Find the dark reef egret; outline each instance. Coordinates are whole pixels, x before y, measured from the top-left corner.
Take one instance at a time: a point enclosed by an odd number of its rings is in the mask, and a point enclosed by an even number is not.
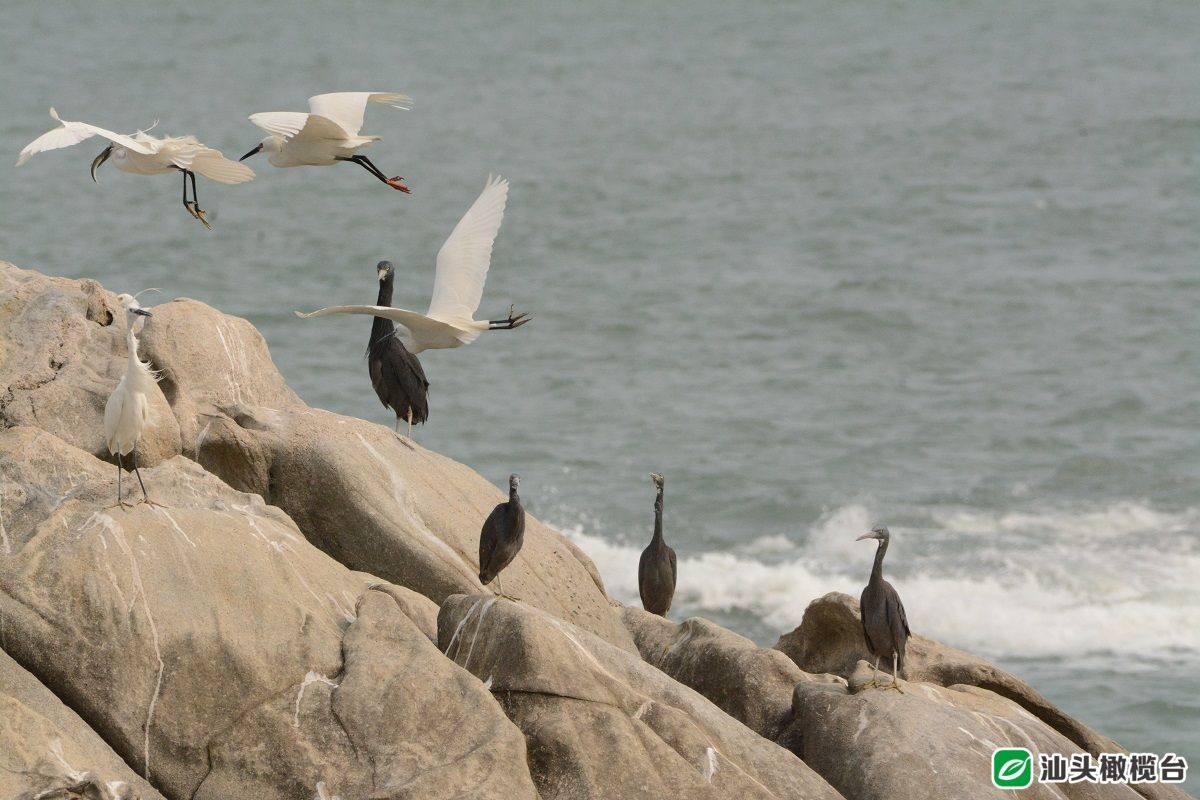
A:
[[[664,477],[657,473],[650,473],[657,490],[655,505],[655,520],[653,536],[651,542],[641,554],[638,573],[639,591],[644,609],[649,612],[665,617],[671,606],[676,586],[677,572],[677,560],[675,551],[665,543],[663,536],[662,517],[663,509]]]
[[[875,671],[872,685],[878,686],[878,667],[880,659],[891,657],[893,664],[893,679],[887,688],[895,688],[901,692],[896,680],[904,669],[905,648],[910,631],[903,605],[897,592],[891,584],[883,578],[882,565],[890,540],[890,535],[886,526],[879,526],[857,539],[878,539],[878,544],[871,576],[860,597],[860,613],[866,643],[871,654],[875,656]]]
[[[497,505],[486,519],[481,530],[479,550],[480,580],[483,585],[489,584],[493,579],[497,579],[499,595],[503,596],[502,585],[498,579],[499,573],[512,562],[522,547],[525,524],[525,513],[518,494],[519,476],[513,473],[509,478],[509,501]]]

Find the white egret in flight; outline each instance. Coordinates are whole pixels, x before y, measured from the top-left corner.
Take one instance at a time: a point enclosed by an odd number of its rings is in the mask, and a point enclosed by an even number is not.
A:
[[[136,445],[150,417],[149,393],[154,390],[159,375],[138,357],[136,334],[144,323],[144,318],[151,317],[151,312],[142,309],[134,296],[122,294],[117,298],[125,314],[127,326],[126,339],[128,354],[126,371],[105,405],[104,432],[109,453],[117,457],[118,481],[118,506],[125,507],[121,486],[124,456],[132,455],[132,467],[142,489],[145,502],[156,505],[149,499],[137,465]]]
[[[327,166],[342,162],[356,163],[387,185],[401,192],[410,193],[401,176],[388,177],[365,156],[357,154],[357,150],[382,139],[381,135],[360,135],[367,103],[378,103],[404,110],[411,110],[412,99],[400,93],[366,92],[342,92],[317,95],[309,98],[310,112],[263,112],[252,114],[248,119],[269,134],[262,142],[239,159],[243,161],[260,152],[266,152],[272,165],[279,167],[308,166]]]
[[[328,307],[309,313],[295,312],[298,316],[306,318],[340,314],[368,315],[392,320],[397,325],[395,334],[410,353],[417,354],[428,349],[455,348],[473,342],[483,331],[517,328],[531,320],[527,313],[516,314],[511,306],[508,318],[499,320],[474,320],[474,315],[479,306],[490,263],[493,245],[502,220],[507,198],[508,182],[502,178],[490,176],[481,194],[455,227],[437,255],[434,289],[429,308],[425,314],[388,306],[353,305]]]
[[[91,163],[91,177],[96,182],[96,169],[110,158],[119,170],[134,174],[151,175],[180,171],[183,177],[183,203],[189,214],[211,229],[204,212],[197,203],[195,173],[223,184],[237,184],[253,180],[254,172],[244,165],[224,157],[221,152],[200,143],[194,136],[154,137],[142,130],[128,136],[85,123],[63,120],[52,107],[49,114],[59,125],[36,139],[22,150],[16,165],[21,166],[35,154],[71,146],[97,135],[111,142]],[[189,200],[187,190],[190,178],[193,197]]]

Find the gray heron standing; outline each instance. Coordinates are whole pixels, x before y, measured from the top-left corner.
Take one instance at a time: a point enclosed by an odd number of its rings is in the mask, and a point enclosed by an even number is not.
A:
[[[657,473],[650,473],[657,491],[655,503],[655,520],[653,536],[651,542],[641,554],[638,573],[639,583],[639,591],[644,609],[649,612],[665,617],[671,606],[676,586],[677,570],[677,560],[675,551],[664,542],[662,522],[664,485],[664,477]]]
[[[513,473],[509,479],[509,501],[497,505],[486,519],[482,527],[479,548],[480,580],[483,585],[489,584],[493,579],[497,579],[499,595],[504,596],[498,576],[514,559],[522,547],[525,524],[525,513],[518,494],[519,476]]]
[[[383,405],[395,411],[397,434],[400,420],[408,419],[408,438],[412,438],[412,424],[423,424],[428,418],[427,390],[429,385],[422,367],[416,356],[408,351],[395,335],[395,323],[386,317],[374,317],[367,351],[368,365],[372,386]],[[377,265],[379,284],[377,306],[391,307],[394,279],[394,267],[389,261],[382,261]]]
[[[897,592],[891,584],[883,578],[882,565],[891,537],[886,526],[879,526],[859,537],[858,540],[873,539],[878,541],[872,572],[869,580],[860,597],[860,613],[866,643],[871,654],[875,656],[875,671],[872,684],[878,686],[878,667],[880,659],[891,657],[893,664],[893,679],[887,688],[894,688],[902,692],[896,680],[903,671],[906,645],[910,630],[903,605]]]

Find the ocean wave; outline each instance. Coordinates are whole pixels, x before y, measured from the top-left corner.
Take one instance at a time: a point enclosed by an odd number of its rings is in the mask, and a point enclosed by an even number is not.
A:
[[[1200,595],[1194,579],[1200,572],[1200,510],[1165,512],[1132,502],[1118,502],[1102,508],[996,513],[968,509],[927,511],[924,524],[895,528],[888,575],[902,596],[914,631],[955,646],[994,657],[1037,657],[1111,653],[1152,657],[1200,657]],[[809,601],[833,590],[858,596],[868,576],[873,548],[854,539],[876,519],[865,505],[849,505],[830,512],[795,540],[775,533],[744,544],[731,551],[681,554],[674,616],[740,612],[761,619],[765,625],[784,633],[798,624]],[[637,565],[642,547],[588,533],[580,524],[562,530],[594,560],[611,594],[625,602],[637,603]]]

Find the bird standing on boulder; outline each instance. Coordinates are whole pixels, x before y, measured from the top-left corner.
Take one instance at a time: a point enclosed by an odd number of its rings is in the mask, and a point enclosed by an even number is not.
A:
[[[131,455],[133,470],[143,491],[143,502],[158,505],[149,499],[137,465],[136,448],[139,439],[149,419],[149,392],[155,388],[158,376],[138,355],[136,334],[151,313],[141,308],[136,299],[126,293],[117,297],[125,314],[127,326],[126,340],[128,351],[127,370],[105,405],[104,432],[109,453],[117,456],[118,476],[118,500],[116,504],[125,509],[121,485],[124,456]]]
[[[412,425],[425,423],[428,416],[427,390],[429,385],[422,367],[416,356],[409,352],[395,335],[395,324],[391,319],[375,316],[373,320],[367,354],[371,383],[381,402],[395,412],[397,433],[400,420],[408,418],[408,438],[412,437]],[[394,281],[394,267],[389,261],[382,261],[377,265],[379,284],[377,306],[391,307]]]
[[[415,355],[427,349],[455,348],[471,343],[484,331],[515,329],[527,323],[530,318],[527,314],[516,314],[511,306],[508,319],[476,321],[473,317],[479,306],[490,263],[493,245],[502,221],[508,190],[508,181],[490,177],[483,191],[456,226],[438,253],[433,294],[428,310],[425,314],[387,306],[333,306],[308,313],[296,312],[298,317],[309,318],[340,314],[356,314],[387,318],[396,323],[396,336],[410,353]]]
[[[893,664],[893,680],[886,688],[893,688],[902,691],[896,681],[903,670],[907,639],[910,633],[905,611],[898,594],[892,585],[882,577],[882,564],[891,537],[886,526],[879,526],[859,537],[858,540],[875,539],[879,541],[870,578],[860,597],[861,620],[868,650],[876,657],[875,672],[871,685],[878,686],[878,667],[880,659],[891,657]]]
[[[650,473],[657,490],[657,494],[654,506],[655,512],[655,521],[652,541],[641,555],[638,574],[639,582],[639,591],[644,609],[649,612],[665,617],[670,608],[676,586],[677,570],[676,552],[664,542],[662,523],[664,485],[665,479],[660,473]]]
[[[412,98],[398,93],[364,92],[342,92],[317,95],[309,98],[310,112],[263,112],[250,115],[249,120],[269,134],[262,142],[238,160],[242,161],[260,152],[266,152],[272,165],[279,167],[306,166],[327,166],[342,162],[357,163],[386,185],[407,194],[411,192],[400,176],[388,177],[365,156],[357,154],[358,150],[383,138],[377,135],[360,135],[367,103],[379,103],[403,110],[412,109]]]
[[[479,548],[480,580],[483,585],[487,585],[495,578],[498,584],[498,594],[503,596],[502,587],[498,579],[499,573],[511,563],[522,547],[525,524],[525,513],[518,494],[519,476],[513,473],[509,479],[509,501],[497,505],[486,519],[482,527]]]
[[[221,152],[203,145],[193,136],[155,138],[142,131],[129,135],[118,134],[86,123],[62,120],[52,107],[49,114],[60,125],[37,138],[21,151],[16,166],[21,166],[35,154],[74,145],[98,135],[111,142],[93,161],[91,167],[92,180],[96,181],[96,169],[110,158],[118,169],[125,172],[146,175],[161,174],[177,171],[183,175],[183,205],[189,214],[211,229],[205,213],[198,205],[195,175],[199,174],[222,184],[237,184],[253,180],[254,172],[247,167],[224,157]],[[193,197],[188,198],[189,179]]]

